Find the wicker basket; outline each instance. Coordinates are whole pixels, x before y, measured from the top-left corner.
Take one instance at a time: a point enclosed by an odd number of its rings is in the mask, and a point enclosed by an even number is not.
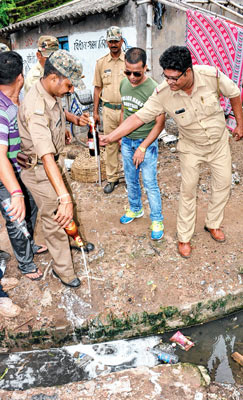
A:
[[[71,170],[71,176],[74,180],[86,183],[93,183],[98,182],[98,166],[95,157],[90,157],[88,150],[81,154],[76,157],[72,165]],[[103,149],[101,149],[100,156],[101,176],[101,180],[106,180],[106,170],[105,165],[104,154],[105,154]]]

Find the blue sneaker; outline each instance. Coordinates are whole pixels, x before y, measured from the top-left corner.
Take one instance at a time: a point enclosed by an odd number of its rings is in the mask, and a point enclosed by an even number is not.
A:
[[[151,239],[154,240],[158,240],[162,239],[162,238],[164,234],[164,226],[162,221],[152,221],[152,224],[150,228],[152,229],[151,235]]]
[[[144,215],[144,211],[142,207],[138,212],[134,212],[129,209],[126,212],[120,219],[120,223],[125,224],[127,224],[131,222],[136,218],[139,218],[143,216]]]

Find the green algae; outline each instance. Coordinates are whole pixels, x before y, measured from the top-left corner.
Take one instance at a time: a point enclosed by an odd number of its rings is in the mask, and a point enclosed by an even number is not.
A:
[[[193,304],[189,307],[179,309],[176,307],[170,306],[166,307],[160,306],[158,312],[151,312],[145,311],[133,313],[125,312],[122,314],[117,315],[112,311],[98,315],[93,318],[88,320],[81,326],[73,329],[68,325],[61,328],[50,327],[49,329],[31,330],[17,333],[4,330],[0,331],[0,346],[12,349],[29,349],[33,346],[39,348],[57,347],[82,341],[91,343],[119,339],[126,339],[134,337],[140,337],[159,334],[169,331],[199,324],[224,316],[228,313],[242,309],[243,299],[243,293],[238,293],[234,295],[230,294],[222,298],[200,302]]]

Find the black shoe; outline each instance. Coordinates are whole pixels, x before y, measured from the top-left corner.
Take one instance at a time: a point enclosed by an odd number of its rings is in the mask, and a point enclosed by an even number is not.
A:
[[[11,256],[10,254],[4,251],[0,250],[0,262],[3,261],[7,262],[6,263],[10,260]]]
[[[87,242],[84,246],[83,248],[85,253],[88,253],[94,250],[95,247],[94,244],[93,244],[89,242]],[[75,245],[71,245],[70,248],[76,250],[80,251],[81,253],[81,247]]]
[[[72,288],[76,288],[80,286],[81,284],[81,280],[80,282],[79,278],[74,278],[71,282],[67,283],[62,280],[54,270],[52,270],[54,276],[60,279],[60,280],[64,285]]]
[[[88,253],[94,250],[95,247],[93,243],[89,242],[86,242],[84,248],[84,252],[87,253]]]
[[[104,188],[104,193],[108,194],[112,192],[113,192],[114,188],[119,184],[119,180],[118,180],[114,182],[108,182]]]

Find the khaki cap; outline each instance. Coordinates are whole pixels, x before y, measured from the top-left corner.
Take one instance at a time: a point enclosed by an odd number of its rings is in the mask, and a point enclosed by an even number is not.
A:
[[[0,43],[0,53],[6,51],[10,51],[9,47],[5,44],[4,43]]]
[[[59,45],[58,40],[56,37],[52,36],[41,36],[38,41],[38,51],[40,51],[41,52],[43,57],[49,57],[51,53],[52,53],[58,50],[59,49]]]
[[[70,80],[73,86],[85,88],[85,86],[82,81],[83,75],[82,76],[83,68],[83,67],[81,63],[67,51],[65,50],[59,50],[53,53],[52,53],[48,60],[52,65],[54,67],[58,70],[59,73]]]
[[[107,31],[107,35],[106,40],[108,41],[115,40],[120,41],[122,38],[122,32],[120,28],[116,26],[111,26]]]

